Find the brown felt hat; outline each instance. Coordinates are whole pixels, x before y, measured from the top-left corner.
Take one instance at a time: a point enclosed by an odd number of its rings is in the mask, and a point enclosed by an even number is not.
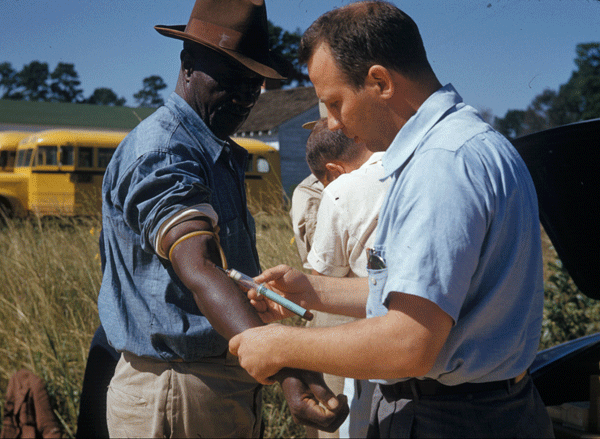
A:
[[[157,25],[153,27],[161,34],[168,37],[195,42],[208,47],[232,58],[251,70],[267,78],[284,79],[289,69],[289,63],[281,57],[270,52],[266,6],[263,0],[196,0],[188,24],[171,26]]]

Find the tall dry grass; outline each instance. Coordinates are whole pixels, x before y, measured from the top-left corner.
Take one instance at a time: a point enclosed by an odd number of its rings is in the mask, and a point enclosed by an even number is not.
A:
[[[54,410],[63,424],[66,437],[73,437],[75,433],[81,387],[89,345],[99,322],[96,301],[101,279],[98,245],[101,218],[72,219],[66,218],[11,220],[0,226],[0,348],[0,406],[4,407],[5,388],[11,375],[22,367],[31,370],[46,382]],[[268,213],[251,207],[256,222],[257,244],[262,267],[266,268],[282,263],[301,268],[295,245],[292,241],[293,234],[288,213],[283,210],[272,209]],[[292,421],[287,405],[278,385],[266,387],[264,394],[263,416],[265,420],[265,437],[306,437],[305,429]],[[546,238],[544,244],[544,261],[554,260],[557,256]],[[287,324],[302,325],[300,318],[288,319]]]
[[[2,252],[0,259],[0,406],[4,407],[5,392],[9,378],[21,367],[30,370],[45,381],[54,411],[62,422],[66,438],[75,436],[81,388],[89,346],[95,330],[99,323],[96,300],[101,280],[100,261],[98,251],[98,241],[101,223],[99,218],[74,219],[64,218],[45,219],[9,220],[0,227],[0,248]],[[282,211],[266,213],[254,211],[257,233],[257,244],[263,269],[283,262],[299,268],[299,260],[291,240],[293,234],[288,214]],[[293,422],[279,386],[266,387],[264,394],[265,437],[303,437],[306,430]],[[299,324],[298,319],[289,319],[288,324]]]
[[[289,215],[285,210],[274,208],[265,213],[250,202],[250,207],[256,222],[257,247],[260,259],[261,267],[265,269],[280,264],[286,264],[298,269],[302,269],[302,265],[296,249],[296,245],[293,241],[293,232]],[[263,418],[265,422],[264,438],[301,438],[306,437],[306,431],[304,427],[297,424],[293,421],[279,384],[266,387],[263,393]],[[297,325],[305,324],[300,318],[293,317],[283,321],[284,324]]]
[[[96,300],[101,278],[98,251],[98,219],[73,220],[63,219],[34,219],[9,221],[0,230],[0,246],[2,253],[0,260],[0,369],[0,389],[6,389],[7,381],[13,373],[22,368],[26,368],[39,376],[46,382],[53,406],[68,436],[74,435],[78,410],[79,398],[87,354],[93,333],[98,324]]]

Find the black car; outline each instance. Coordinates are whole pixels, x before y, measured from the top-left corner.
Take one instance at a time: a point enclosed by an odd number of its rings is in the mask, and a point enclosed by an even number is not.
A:
[[[581,292],[593,299],[600,299],[600,198],[598,192],[600,188],[600,118],[555,128],[518,138],[512,142],[527,164],[537,190],[541,222],[565,268]],[[556,435],[566,437],[592,437],[587,435],[600,432],[600,332],[540,351],[530,369],[532,376],[541,396],[553,417]]]

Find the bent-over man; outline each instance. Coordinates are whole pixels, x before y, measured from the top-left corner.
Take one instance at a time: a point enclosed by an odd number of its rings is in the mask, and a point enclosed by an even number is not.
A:
[[[367,1],[348,5],[322,15],[303,35],[300,52],[318,96],[327,107],[329,128],[368,145],[374,151],[384,151],[383,166],[391,185],[380,212],[375,241],[368,261],[369,279],[345,279],[305,275],[286,266],[274,267],[255,279],[312,309],[367,318],[331,328],[292,328],[279,325],[250,329],[230,339],[230,350],[239,356],[242,366],[263,383],[271,382],[270,375],[287,366],[377,381],[369,437],[552,437],[550,418],[527,371],[537,352],[542,319],[543,293],[540,228],[535,190],[526,166],[514,147],[481,118],[475,109],[465,104],[451,83],[442,87],[428,61],[419,31],[413,20],[392,4],[381,1]],[[250,292],[265,321],[285,315],[280,307],[260,299]]]

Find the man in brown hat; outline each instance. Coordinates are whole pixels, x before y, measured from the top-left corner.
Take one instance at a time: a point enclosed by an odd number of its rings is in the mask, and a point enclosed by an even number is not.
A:
[[[264,324],[241,291],[218,267],[231,267],[253,277],[260,273],[253,220],[247,209],[243,177],[248,153],[229,138],[247,117],[257,100],[264,77],[282,79],[282,64],[269,53],[266,8],[261,0],[197,0],[187,26],[155,26],[161,34],[184,41],[178,83],[167,102],[131,132],[117,149],[105,174],[103,188],[103,231],[100,245],[104,262],[103,279],[98,301],[100,317],[110,343],[121,355],[107,395],[107,421],[111,437],[259,437],[261,430],[261,387],[239,365],[236,358],[227,353],[227,340],[244,330]],[[289,368],[274,378],[281,383],[295,420],[321,429],[336,430],[349,411],[344,397],[336,398],[318,374]]]

